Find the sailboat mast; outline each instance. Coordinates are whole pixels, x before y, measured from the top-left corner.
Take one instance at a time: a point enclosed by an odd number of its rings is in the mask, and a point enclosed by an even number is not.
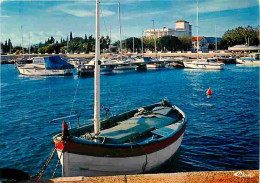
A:
[[[123,55],[122,48],[122,43],[121,30],[121,24],[120,11],[120,3],[118,0],[118,12],[119,26],[120,42],[120,45],[121,59],[122,62],[122,53]]]
[[[141,38],[142,44],[142,57],[144,54],[143,41],[143,30],[142,32],[142,40]]]
[[[133,54],[134,52],[134,36],[133,38]]]
[[[68,42],[69,40],[67,35],[67,51],[66,51],[68,55],[68,49],[69,45]]]
[[[24,57],[24,53],[23,44],[23,27],[21,26],[22,39],[22,45],[21,43],[22,52],[23,56],[21,57]]]
[[[217,37],[216,33],[217,25],[215,23],[215,54],[217,51]]]
[[[199,0],[197,0],[197,61],[199,58]]]
[[[152,20],[153,24],[154,38],[154,44],[155,54],[157,50],[156,45],[156,37],[155,33],[154,20]]]
[[[29,34],[29,58],[30,56],[30,46],[31,48],[30,43],[30,31]]]
[[[111,33],[111,26],[110,29],[110,35],[109,48],[109,53],[111,53],[111,40],[112,42]]]
[[[99,63],[100,51],[100,32],[99,13],[99,0],[96,0],[96,28],[95,32],[96,36],[95,49],[95,63],[94,82],[94,129],[95,137],[98,137],[100,133],[100,67]]]

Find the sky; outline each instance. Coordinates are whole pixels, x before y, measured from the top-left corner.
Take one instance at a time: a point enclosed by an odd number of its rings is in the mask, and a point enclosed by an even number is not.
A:
[[[63,1],[53,1],[47,0],[43,1],[29,0],[18,1],[8,0],[0,0],[0,36],[2,42],[9,38],[11,39],[14,45],[21,45],[23,34],[23,46],[29,45],[29,33],[31,44],[35,44],[40,42],[44,42],[48,37],[53,36],[58,42],[62,38],[66,38],[72,30],[74,36],[95,35],[95,1],[91,0]],[[141,38],[143,30],[152,28],[152,19],[156,28],[164,28],[162,27],[174,28],[176,20],[187,20],[192,26],[192,34],[196,37],[196,0],[120,0],[122,33],[122,39],[133,36]],[[232,29],[241,26],[249,26],[257,27],[259,24],[259,0],[199,0],[199,35],[209,37],[215,37],[215,24],[216,26],[216,33],[218,37],[222,36],[226,30]],[[101,9],[100,14],[101,34],[105,36],[111,33],[112,41],[119,40],[118,5],[118,0],[100,0]]]

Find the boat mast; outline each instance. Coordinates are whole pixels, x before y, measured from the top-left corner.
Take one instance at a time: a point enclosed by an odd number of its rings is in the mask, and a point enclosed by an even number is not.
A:
[[[69,39],[67,35],[67,55],[68,53],[68,49],[69,45],[68,42],[69,44]]]
[[[22,47],[22,55],[23,53],[22,58],[24,58],[24,54],[23,43],[23,27],[21,26],[22,40],[21,49]]]
[[[199,58],[199,0],[197,0],[197,62]]]
[[[154,38],[154,44],[155,54],[157,49],[156,46],[156,37],[155,33],[154,20],[152,20],[153,24]]]
[[[142,57],[144,54],[143,41],[143,30],[142,32],[142,40],[141,38],[142,44]]]
[[[96,28],[95,32],[96,36],[95,49],[95,63],[94,82],[94,129],[95,137],[98,137],[100,133],[100,67],[99,63],[100,51],[100,32],[99,13],[99,0],[96,0]]]
[[[31,48],[30,43],[30,31],[29,34],[29,58],[30,56],[30,46]]]
[[[215,54],[217,51],[217,34],[216,36],[217,25],[215,23]]]
[[[122,49],[122,43],[121,30],[121,24],[120,11],[120,3],[118,0],[118,13],[119,27],[120,41],[120,45],[121,59],[122,62],[122,52],[123,54]]]
[[[133,54],[134,52],[134,36],[133,38]]]
[[[109,53],[111,53],[111,40],[112,42],[111,33],[111,26],[110,29],[110,35],[109,48]]]

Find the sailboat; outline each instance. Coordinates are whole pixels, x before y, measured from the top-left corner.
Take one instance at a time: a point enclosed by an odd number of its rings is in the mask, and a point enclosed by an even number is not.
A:
[[[120,6],[120,2],[118,2],[118,14],[119,28],[120,44],[120,60],[115,61],[118,65],[114,67],[114,71],[128,70],[132,70],[136,69],[137,66],[136,65],[131,63],[131,60],[123,59],[122,57],[123,53],[122,46],[122,37],[121,32],[122,34],[121,27],[121,17]]]
[[[185,68],[194,69],[198,69],[215,70],[221,70],[225,69],[225,64],[223,63],[212,62],[207,60],[208,59],[199,59],[199,0],[197,0],[197,59],[195,60],[191,60],[184,62],[183,63]]]
[[[165,99],[161,102],[142,107],[102,120],[100,118],[100,64],[99,60],[100,54],[100,36],[99,13],[99,1],[96,0],[96,34],[95,57],[94,88],[94,123],[87,124],[76,128],[68,128],[68,123],[70,127],[70,121],[63,121],[62,133],[58,134],[53,137],[58,157],[62,165],[62,176],[92,176],[115,175],[131,174],[144,173],[152,170],[158,167],[168,160],[178,149],[182,141],[187,122],[185,115],[182,110],[175,105],[171,105],[168,100]]]

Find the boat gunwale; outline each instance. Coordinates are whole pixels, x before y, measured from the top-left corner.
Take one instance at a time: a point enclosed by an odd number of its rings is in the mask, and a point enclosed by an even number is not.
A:
[[[144,148],[155,145],[155,144],[162,143],[172,138],[174,136],[178,137],[172,142],[175,142],[185,131],[186,126],[187,122],[187,119],[184,112],[174,105],[170,105],[173,109],[177,110],[182,116],[182,119],[175,122],[176,123],[181,123],[180,127],[175,131],[166,136],[164,136],[158,139],[154,139],[150,141],[145,142],[131,143],[118,144],[110,143],[106,143],[96,142],[82,138],[73,136],[69,138],[66,142],[66,143],[86,145],[90,145],[98,148],[99,147],[114,148],[112,147],[125,149],[126,148],[139,148],[142,146]],[[55,144],[57,144],[61,142],[61,133],[53,137]],[[137,109],[127,112],[115,116],[113,117],[119,118],[117,117],[127,115],[127,113],[133,112],[137,112],[139,110]],[[154,107],[158,105],[161,105],[163,103],[156,103],[148,106],[142,107],[145,108],[150,107]],[[87,124],[83,126],[79,127],[82,128],[91,128],[92,125],[93,127],[93,123],[91,124]],[[61,148],[58,144],[57,150],[63,150],[63,144]],[[73,128],[69,130],[77,130],[80,128]],[[70,152],[70,150],[65,150],[65,152]],[[109,120],[104,120],[102,122],[106,122]],[[77,153],[75,154],[79,154],[81,153]],[[182,133],[179,132],[183,131],[182,132]]]

